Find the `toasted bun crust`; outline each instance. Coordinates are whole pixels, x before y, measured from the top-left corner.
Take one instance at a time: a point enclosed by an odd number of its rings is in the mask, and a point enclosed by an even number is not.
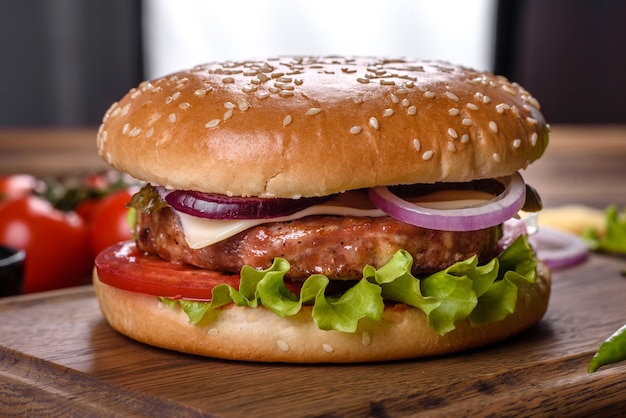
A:
[[[383,185],[462,181],[507,175],[524,168],[543,154],[548,142],[548,129],[537,102],[526,90],[502,77],[445,63],[367,58],[318,58],[284,57],[252,62],[207,64],[139,85],[108,110],[98,133],[98,145],[101,156],[111,165],[142,180],[172,188],[241,196],[288,197],[326,195],[347,190]]]
[[[473,328],[468,321],[459,321],[455,330],[441,337],[427,327],[425,315],[420,311],[402,304],[385,309],[382,320],[378,324],[362,319],[355,334],[319,330],[312,320],[310,309],[304,309],[293,317],[281,318],[262,307],[254,309],[230,306],[223,308],[199,325],[189,324],[187,316],[179,306],[173,309],[163,305],[153,296],[122,290],[100,282],[96,270],[93,276],[94,287],[103,315],[112,327],[121,333],[141,342],[171,350],[223,359],[269,362],[310,363],[335,362],[361,362],[382,361],[434,355],[459,351],[503,340],[530,327],[542,318],[547,308],[550,291],[550,272],[542,264],[539,269],[537,284],[520,287],[516,312],[500,321]]]

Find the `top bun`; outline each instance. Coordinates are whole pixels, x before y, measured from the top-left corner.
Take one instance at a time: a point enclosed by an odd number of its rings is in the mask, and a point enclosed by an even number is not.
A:
[[[442,62],[332,57],[280,57],[265,60],[208,64],[140,84],[107,110],[98,134],[99,153],[110,165],[139,179],[174,189],[193,190],[238,196],[289,197],[326,195],[347,190],[384,185],[443,182],[460,182],[508,175],[524,168],[543,154],[548,142],[548,129],[537,102],[525,89],[503,77]]]

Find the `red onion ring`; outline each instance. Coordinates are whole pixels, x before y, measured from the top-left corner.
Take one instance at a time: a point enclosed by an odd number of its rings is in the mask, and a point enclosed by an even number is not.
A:
[[[171,191],[159,190],[161,197],[176,210],[186,214],[198,217],[220,220],[265,219],[275,218],[290,215],[296,212],[329,199],[331,196],[316,197],[295,199],[283,198],[234,197],[218,194],[176,190]]]
[[[369,190],[369,197],[376,207],[391,216],[401,221],[412,225],[435,230],[456,231],[469,231],[483,229],[501,224],[517,214],[524,205],[525,197],[525,184],[520,174],[516,173],[510,176],[494,179],[504,185],[505,189],[501,194],[484,203],[457,209],[430,209],[403,199],[393,193],[386,187],[376,187]]]
[[[577,236],[568,232],[541,226],[538,232],[529,238],[531,243],[537,254],[537,258],[543,260],[548,267],[555,270],[574,266],[583,262],[587,259],[589,253],[589,249],[584,241]]]

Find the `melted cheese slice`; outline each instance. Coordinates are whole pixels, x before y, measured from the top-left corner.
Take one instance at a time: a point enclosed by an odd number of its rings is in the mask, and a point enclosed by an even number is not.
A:
[[[257,225],[275,222],[285,222],[313,215],[329,215],[363,217],[378,217],[387,216],[387,214],[373,206],[367,197],[366,193],[359,191],[352,191],[341,194],[321,204],[308,207],[291,215],[267,219],[228,220],[216,220],[197,217],[189,215],[176,211],[182,225],[187,244],[193,249],[199,249],[219,242]],[[411,200],[421,206],[434,209],[453,209],[470,206],[482,203],[493,198],[490,194],[484,192],[464,190],[456,191],[439,191]]]

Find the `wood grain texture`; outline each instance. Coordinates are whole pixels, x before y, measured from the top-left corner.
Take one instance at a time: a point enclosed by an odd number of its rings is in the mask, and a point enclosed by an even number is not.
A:
[[[554,273],[552,295],[547,314],[536,327],[505,342],[457,354],[397,362],[348,365],[280,365],[222,361],[161,350],[135,342],[114,332],[102,319],[91,286],[0,299],[0,415],[66,416],[70,415],[199,416],[369,416],[382,417],[407,416],[623,416],[626,412],[626,362],[608,366],[589,376],[585,368],[601,342],[626,321],[626,278],[620,274],[626,266],[626,258],[593,255],[584,265]],[[555,126],[552,142],[545,157],[524,173],[524,177],[540,191],[547,205],[582,203],[603,207],[608,203],[626,204],[626,128],[608,127],[584,128]]]

